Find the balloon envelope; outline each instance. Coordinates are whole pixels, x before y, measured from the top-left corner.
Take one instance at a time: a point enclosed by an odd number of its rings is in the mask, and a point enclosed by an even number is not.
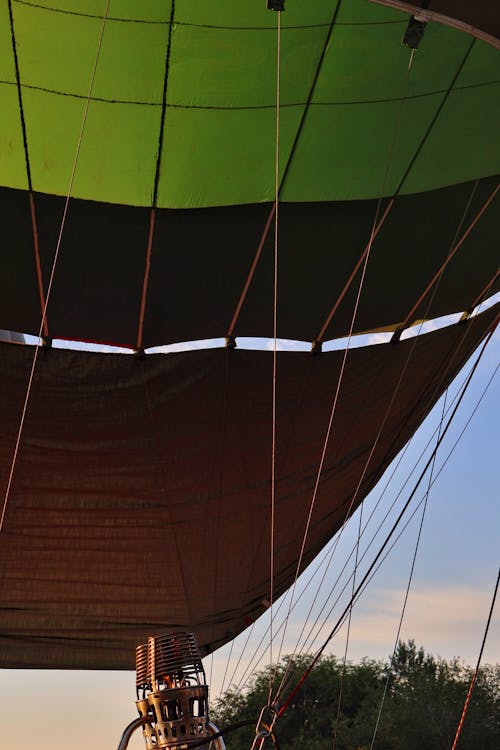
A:
[[[282,17],[279,152],[278,283],[274,289],[276,101],[276,16],[261,3],[112,2],[106,19],[103,2],[4,3],[0,9],[0,121],[2,259],[0,328],[37,335],[46,302],[45,338],[112,343],[136,349],[213,337],[272,337],[275,291],[278,336],[314,342],[368,331],[395,330],[416,320],[469,310],[498,288],[497,269],[499,143],[492,125],[498,115],[499,54],[492,44],[462,31],[430,21],[409,69],[410,52],[400,44],[409,13],[369,2],[321,0],[310,6],[289,1]],[[45,349],[39,354],[5,516],[0,551],[1,631],[0,666],[123,668],[133,666],[134,647],[148,635],[177,627],[196,631],[205,652],[231,639],[265,610],[269,589],[272,404],[272,354],[225,349],[137,357]],[[373,486],[495,321],[495,308],[463,324],[410,341],[350,351],[301,568],[311,560]],[[277,360],[275,592],[283,592],[293,582],[343,353],[280,353]],[[29,347],[1,345],[0,386],[3,396],[0,456],[3,477],[10,472],[33,355]],[[478,11],[474,25],[493,36],[487,13]],[[366,249],[369,253],[359,304],[353,317]]]

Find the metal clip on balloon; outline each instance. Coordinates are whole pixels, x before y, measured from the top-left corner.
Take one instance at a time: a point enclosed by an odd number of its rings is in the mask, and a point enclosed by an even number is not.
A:
[[[132,733],[139,726],[143,726],[143,734],[147,750],[188,750],[195,747],[208,748],[211,738],[219,731],[208,719],[208,688],[199,650],[193,633],[178,632],[149,638],[147,643],[136,648],[136,670],[137,706],[140,716],[125,731],[118,750],[125,750]],[[222,738],[216,737],[211,747],[221,750],[225,748]]]
[[[258,719],[255,731],[255,736],[250,750],[259,750],[267,739],[272,742],[274,748],[278,749],[278,744],[276,736],[273,730],[276,721],[278,717],[278,711],[276,705],[265,705],[262,709]]]
[[[417,49],[424,34],[427,23],[424,17],[412,16],[409,22],[402,41],[403,45],[411,49],[415,50]]]

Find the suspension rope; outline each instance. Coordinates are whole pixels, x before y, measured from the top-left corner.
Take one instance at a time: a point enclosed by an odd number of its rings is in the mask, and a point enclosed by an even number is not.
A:
[[[64,230],[78,162],[94,84],[110,4],[110,0],[106,0],[106,6],[102,20],[96,53],[94,61],[78,139],[62,216],[48,285],[39,328],[37,344],[35,348],[23,406],[12,460],[0,518],[0,533],[2,532],[20,445],[24,427],[27,410],[43,332],[47,317],[47,310],[50,298]]]
[[[325,436],[306,523],[303,535],[301,547],[296,567],[290,605],[293,601],[296,585],[302,563],[305,547],[314,509],[327,450],[331,435],[339,397],[358,310],[365,280],[367,267],[374,240],[393,204],[393,200],[387,205],[380,223],[379,220],[382,200],[398,134],[403,106],[406,100],[409,80],[409,68],[404,78],[390,141],[377,207],[371,228],[369,240],[361,257],[363,265],[349,328],[347,345],[344,350],[341,366],[332,403],[328,425]],[[291,659],[283,675],[274,700],[277,700],[288,673],[288,669],[291,665]],[[285,624],[279,654],[280,658],[286,630]],[[346,514],[348,518],[354,502],[354,498]],[[328,323],[336,309],[335,305],[329,317]],[[321,331],[317,341],[321,341]],[[327,323],[321,330],[326,330]],[[355,278],[353,273],[350,278]],[[348,291],[346,286],[343,291]]]
[[[476,180],[463,213],[462,217],[457,228],[452,244],[452,248],[449,253],[446,262],[443,266],[440,273],[437,275],[437,283],[435,284],[431,298],[428,303],[427,308],[427,313],[437,292],[444,270],[445,265],[451,258],[465,238],[465,237],[470,231],[474,223],[468,229],[464,236],[456,247],[457,238],[471,203],[479,182],[479,180]],[[337,719],[335,727],[334,742],[333,746],[335,749],[338,723],[340,712],[340,705],[343,680],[345,672],[345,666],[346,652],[344,655],[344,666],[341,679],[339,699],[337,714]],[[349,640],[349,636],[352,610],[349,610],[347,641]],[[436,276],[429,286],[428,286],[425,294],[420,299],[414,309],[416,308],[432,285],[436,280]],[[358,541],[356,545],[356,555],[355,572],[357,567],[357,563],[359,540],[359,530],[358,533]],[[434,463],[433,461],[429,482],[432,482],[432,475],[434,468]],[[444,417],[445,403],[443,409],[443,413],[439,429],[441,428],[442,420]],[[415,551],[415,558],[419,543],[417,541],[417,547]],[[355,581],[355,573],[353,575],[353,586]],[[403,608],[403,614],[406,606],[406,598],[405,600],[405,604]],[[427,502],[427,499],[424,508],[424,515]],[[430,487],[430,484],[427,493],[427,498]],[[380,707],[380,714],[382,710],[382,706]],[[411,569],[413,573],[413,568],[414,562]],[[407,595],[408,597],[409,588],[407,590]],[[374,739],[375,739],[376,730],[375,729]],[[402,618],[401,620],[400,628],[402,623]],[[410,575],[410,582],[411,580],[411,573]],[[397,638],[396,640],[396,646],[397,644]],[[480,217],[478,216],[476,220]],[[422,522],[423,524],[423,517]],[[420,533],[419,538],[420,540]],[[384,696],[385,698],[385,691]],[[377,725],[378,727],[378,720]]]
[[[394,644],[391,662],[391,666],[397,650],[411,586],[425,518],[430,490],[433,483],[433,477],[437,453],[435,453],[431,464],[427,489],[424,498],[424,502],[418,531],[416,540],[406,589]],[[390,669],[385,684],[383,694],[380,703],[374,730],[369,750],[373,750],[374,745],[380,722],[390,679]],[[440,436],[445,416],[448,388],[444,395],[442,410],[438,428],[438,442]]]
[[[462,320],[466,320],[473,313],[474,309],[486,299],[486,296],[499,277],[500,275],[500,270],[497,270],[495,273],[468,308],[463,314]]]
[[[10,29],[17,90],[20,119],[23,142],[28,187],[29,203],[33,237],[33,246],[35,258],[35,266],[39,298],[40,300],[40,310],[42,317],[45,306],[45,297],[41,267],[38,232],[32,180],[24,107],[22,95],[22,90],[16,40],[14,28],[14,21],[12,4],[12,0],[8,0],[8,6]],[[48,325],[46,316],[43,322],[43,336],[48,337]]]
[[[273,651],[274,579],[274,551],[276,484],[276,437],[277,365],[277,306],[278,284],[278,252],[279,230],[279,179],[280,115],[280,74],[281,52],[281,10],[277,10],[276,66],[276,111],[275,134],[275,192],[274,235],[273,322],[273,362],[272,385],[272,445],[271,468],[271,504],[270,527],[270,571],[269,610],[270,624],[269,657],[270,671],[268,703],[270,702],[274,677],[272,673]],[[253,744],[256,745],[257,733]]]
[[[491,329],[478,355],[450,417],[438,440],[432,453],[425,465],[414,487],[387,536],[369,567],[363,576],[353,595],[324,642],[318,650],[307,668],[296,685],[278,711],[278,717],[282,715],[320,658],[329,643],[342,625],[350,609],[358,598],[389,543],[417,491],[420,484],[433,460],[451,425],[486,348],[493,334]]]
[[[221,504],[223,492],[224,474],[224,461],[226,437],[227,419],[228,384],[229,378],[230,357],[231,351],[226,347],[224,359],[224,378],[222,396],[221,402],[222,420],[218,419],[219,428],[217,432],[215,448],[211,471],[212,483],[218,487],[215,517],[215,538],[212,543],[212,547],[215,552],[215,563],[213,573],[213,587],[212,591],[213,601],[213,611],[217,611],[218,583],[218,578],[220,551],[220,536]],[[229,653],[225,669],[223,684],[228,670],[231,653]],[[216,478],[216,469],[217,465],[220,469]],[[212,630],[212,638],[214,638],[214,630]]]
[[[375,539],[396,503],[409,479],[414,472],[418,464],[425,453],[433,438],[433,434],[424,449],[422,451],[407,479],[398,493],[392,504],[386,513],[384,518],[380,523],[375,533],[369,543],[366,549],[359,561],[362,562]],[[313,638],[313,642],[317,638],[324,625],[332,613],[333,610],[347,586],[347,581],[325,618],[324,623],[320,628],[318,634]],[[304,650],[307,642],[311,637],[312,632],[316,626],[319,619],[326,606],[326,602],[316,619],[303,646],[302,651]],[[348,563],[346,562],[332,588],[332,594],[335,589]],[[376,509],[374,508],[367,523],[362,531],[363,535]],[[387,487],[389,482],[388,482],[377,503],[376,507],[378,506]],[[463,342],[465,336],[465,332],[460,341]],[[453,401],[455,402],[458,397],[457,395]],[[348,559],[352,556],[353,552],[352,551]],[[491,328],[493,331],[495,323]],[[439,388],[440,383],[436,386]],[[463,384],[460,388],[464,388]]]
[[[431,490],[446,466],[448,462],[458,445],[469,426],[497,373],[500,367],[500,364],[498,364],[481,394],[464,426],[455,440],[446,457],[441,465],[430,485]],[[366,582],[358,597],[359,598],[396,545],[406,529],[409,525],[425,500],[425,494],[411,514],[395,539],[387,550]]]
[[[151,266],[151,259],[156,213],[155,207],[152,207],[150,211],[150,219],[146,252],[145,269],[144,274],[140,308],[136,342],[136,350],[141,351],[143,347],[143,334],[147,292]]]
[[[421,452],[408,476],[372,537],[365,551],[361,557],[360,562],[364,559],[369,549],[373,544],[375,539],[417,467],[433,439],[438,429],[436,429]],[[355,550],[352,550],[342,568],[311,628],[308,635],[299,651],[299,655],[303,653],[321,616],[325,609],[328,601],[333,594]],[[363,529],[362,534],[364,534],[389,485],[393,478],[399,465],[403,459],[404,454],[408,448],[407,444],[399,460],[380,495]],[[337,535],[330,557],[319,586],[321,586],[332,561],[335,550],[339,540]],[[325,619],[325,624],[346,588],[349,582],[347,582],[332,606],[329,611]],[[300,643],[305,629],[306,623],[304,623],[298,641]],[[309,612],[310,615],[319,592],[317,591]],[[467,333],[466,330],[461,338],[460,344],[463,342]],[[450,410],[458,397],[458,395],[453,398]],[[458,350],[458,347],[454,346],[453,351],[455,355]],[[441,379],[434,392],[435,393],[439,387]],[[320,632],[324,626],[323,624],[318,631]],[[347,519],[344,519],[345,526]]]
[[[228,684],[231,685],[234,683],[235,677],[240,664],[246,649],[249,641],[253,633],[255,626],[255,620],[248,629],[246,639],[241,650],[237,661]]]
[[[375,221],[375,225],[372,230],[372,234],[374,228],[374,230],[379,231],[382,223],[378,224],[377,225],[377,220],[378,216],[377,216]],[[391,201],[388,206],[387,205],[386,210],[384,214],[383,221],[385,217],[392,206],[392,205]],[[411,59],[410,62],[408,66],[408,70],[410,70],[411,66]],[[389,411],[391,410],[392,404],[390,404],[388,412]],[[371,455],[368,460],[367,465],[370,461],[371,459]],[[435,117],[432,122],[430,128],[433,124],[435,120]],[[407,172],[408,174],[409,169],[408,167]],[[380,201],[379,203],[379,209],[380,207]],[[414,159],[410,165],[413,163]],[[361,478],[360,485],[362,480]],[[281,649],[280,647],[280,651],[281,653]],[[431,128],[427,129],[430,130],[430,129]],[[368,255],[368,253],[365,254]],[[427,132],[426,135],[428,134]],[[233,321],[234,323],[234,318]],[[272,639],[271,642],[272,644]]]
[[[377,228],[377,233],[381,228],[389,212],[392,208],[395,199],[399,194],[425,143],[438,118],[469,55],[474,45],[475,40],[472,41],[454,76],[427,129],[418,147],[404,173],[386,208],[380,224]],[[362,261],[362,256],[361,256],[342,291],[339,299],[330,312],[321,330],[316,339],[318,343],[322,340],[327,328],[341,301],[344,297]],[[413,57],[413,50],[409,59],[407,70],[406,80],[408,80],[409,73],[412,67]]]
[[[392,203],[388,203],[390,204],[386,207],[384,216],[382,220],[383,221],[385,218],[392,205]],[[375,224],[375,232],[379,232],[382,222],[379,223],[380,224]],[[357,267],[358,269],[361,262],[361,259]],[[371,456],[368,460],[368,464],[370,462]],[[389,407],[389,412],[392,405],[392,403]]]
[[[469,705],[471,696],[476,682],[485,645],[493,613],[500,580],[500,569],[499,569],[492,599],[481,646],[475,670],[472,677],[464,705],[451,750],[455,750],[459,739],[465,718]]]
[[[396,395],[401,385],[403,378],[417,342],[418,336],[421,332],[423,323],[421,323],[419,331],[402,372],[393,397],[389,405],[384,419],[382,423],[378,434],[372,447],[372,450],[368,458],[366,463],[351,504],[348,510],[347,516],[348,516],[356,498],[375,449],[390,411],[391,411]],[[455,253],[464,241],[482,214],[493,198],[493,194],[471,224],[458,243],[457,238],[476,189],[479,181],[476,181],[460,221],[457,228],[450,252],[449,251],[447,262]],[[321,340],[332,317],[338,306],[336,303],[317,337],[317,342]],[[384,214],[379,224],[376,226],[375,231],[378,233],[383,223],[393,204],[394,197],[386,207]],[[362,255],[343,290],[340,296],[344,296],[361,262]],[[427,306],[425,316],[426,317],[438,288],[441,276],[437,274],[438,278],[431,297]],[[428,290],[436,280],[436,276],[430,283],[423,298]],[[414,158],[405,175],[406,176],[415,160]],[[411,67],[411,60],[407,70],[409,71]],[[403,179],[398,188],[399,190],[404,181]],[[434,117],[431,126],[435,121],[436,117]],[[388,166],[385,172],[387,176]],[[441,273],[445,270],[443,266]],[[343,530],[343,525],[340,532],[340,534]],[[416,305],[420,303],[421,299]],[[380,200],[379,207],[380,209]]]
[[[436,428],[421,452],[414,466],[388,511],[379,525],[378,529],[372,537],[359,561],[361,563],[366,556],[380,530],[387,519],[396,502],[418,465],[437,432],[439,428]],[[500,365],[497,365],[495,370],[483,391],[470,416],[439,469],[431,485],[431,488],[440,475],[469,425],[493,380]],[[418,511],[423,501],[421,500],[397,536],[368,579],[358,595],[359,598],[371,581],[406,529],[412,521],[414,516]],[[319,619],[326,606],[328,599],[330,599],[348,563],[354,552],[354,549],[348,557],[343,567],[331,589],[326,600],[311,629],[309,638]],[[319,635],[347,587],[352,574],[351,574],[326,616],[322,625],[308,648],[312,647],[312,643]],[[466,380],[464,381],[455,395],[449,408],[450,412],[460,393],[464,388]],[[388,481],[384,490],[377,502],[376,507],[378,506],[387,487],[392,478],[392,476]],[[366,529],[368,524],[376,509],[374,508],[367,522],[364,527],[362,535]],[[305,649],[307,638],[299,654],[300,655]]]
[[[171,5],[166,48],[162,95],[162,103],[158,137],[158,149],[156,157],[155,173],[153,187],[152,202],[150,212],[150,217],[143,283],[136,341],[136,349],[140,351],[143,347],[143,335],[145,311],[151,264],[152,246],[153,242],[161,167],[164,139],[164,133],[167,104],[167,96],[172,40],[172,31],[174,27],[175,11],[175,0],[172,0]]]
[[[380,208],[380,200],[377,209],[374,228],[372,228],[372,232],[369,240],[353,269],[343,288],[338,296],[318,334],[315,338],[313,344],[315,347],[323,341],[324,336],[333,317],[348,291],[361,266],[367,257],[371,250],[371,246],[378,235],[382,227],[394,204],[394,198],[391,198],[385,208],[378,224],[377,219]]]
[[[418,336],[421,331],[423,323],[421,323],[418,334],[415,338],[407,358],[403,366],[401,373],[386,410],[377,434],[372,445],[367,459],[365,463],[352,498],[345,516],[345,518],[340,530],[339,537],[344,529],[358,495],[370,463],[381,436],[386,423],[400,388],[409,363],[418,340]],[[453,349],[456,353],[456,348]]]
[[[226,338],[230,339],[234,336],[234,332],[238,318],[256,269],[258,263],[265,243],[269,233],[275,215],[276,207],[276,201],[274,201],[270,211],[250,269],[230,324],[226,334]]]
[[[259,655],[259,650],[269,634],[269,625],[256,646],[240,679],[236,688],[238,690],[242,688],[247,678],[258,666],[262,661],[264,657],[264,651]],[[329,552],[327,548],[323,557],[320,561],[318,567],[311,576],[308,583],[312,583],[313,580],[319,572],[322,566],[329,556]],[[297,598],[293,605],[292,610],[298,605],[302,597],[305,596],[307,585]],[[275,636],[280,632],[285,625],[286,617],[275,631]],[[286,596],[290,590],[281,601],[278,606],[275,613],[275,617],[285,602]],[[267,645],[265,650],[267,651]]]
[[[446,260],[442,267],[441,272],[437,273],[411,311],[407,315],[404,321],[397,328],[394,332],[392,338],[392,342],[398,342],[403,331],[414,312],[425,297],[428,291],[434,283],[431,294],[426,306],[423,318],[420,324],[419,333],[422,329],[423,321],[429,319],[431,309],[441,283],[445,269],[454,252],[454,248],[456,244],[475,194],[480,181],[478,178],[473,185],[472,189],[463,211],[462,216],[458,224],[451,243]]]
[[[298,143],[304,127],[326,54],[329,48],[334,28],[336,23],[342,0],[337,0],[315,71],[311,85],[294,138],[278,187],[278,194],[283,190],[295,155]],[[268,235],[274,214],[274,210],[277,204],[275,200],[269,215],[251,268],[230,325],[228,331],[227,337],[230,338],[234,335],[234,330],[243,304],[251,282],[265,242]],[[281,11],[277,5],[273,8],[280,15]],[[268,8],[271,9],[271,5],[268,2]]]
[[[366,550],[361,557],[359,562],[361,563],[372,546],[377,536],[395,505],[433,440],[437,433],[438,429],[437,426],[430,436],[426,444],[421,451],[406,479],[371,539],[368,543]],[[293,605],[292,610],[296,607],[312,583],[314,579],[320,572],[323,565],[327,563],[316,592],[314,599],[316,600],[332,561],[332,552],[326,548],[323,556],[319,561],[318,566],[304,585],[303,589]],[[252,655],[235,689],[240,690],[244,684],[248,674],[253,673],[263,659],[264,651],[258,658],[258,652],[262,645],[269,631],[267,629],[256,646]],[[411,442],[407,443],[389,477],[377,501],[377,502],[363,528],[361,536],[365,533],[370,522],[398,469]],[[330,589],[327,599],[321,609],[311,629],[310,634],[315,627],[328,602],[336,588],[354,552],[354,548],[350,553],[334,584]],[[495,371],[485,389],[483,395],[476,406],[473,413],[469,419],[467,424],[456,442],[456,445],[471,420],[495,375]],[[450,412],[464,384],[463,382],[459,388],[457,393],[453,398],[446,412],[446,416]],[[444,467],[456,446],[455,445],[436,475],[436,480]],[[340,594],[334,604],[326,616],[325,621],[329,618],[333,609],[340,599]],[[331,540],[332,548],[336,549],[337,538]],[[249,638],[248,638],[238,661],[239,666],[246,645],[247,645]],[[299,655],[305,650],[305,646],[308,639],[306,639],[303,646],[299,651]],[[300,643],[305,627],[304,623],[298,642]],[[400,534],[390,549],[389,553],[400,538]],[[283,621],[276,631],[279,632],[282,628],[284,623]],[[278,607],[278,611],[284,603],[283,598]],[[342,590],[341,595],[345,590],[347,583]],[[235,669],[232,680],[234,680],[236,669]],[[413,513],[409,520],[412,521]],[[383,557],[382,562],[386,559]],[[421,506],[419,505],[416,510]]]
[[[220,690],[221,695],[223,693],[227,674],[232,654],[234,646],[234,638],[231,642],[231,644],[228,657],[226,661],[226,665]]]
[[[451,260],[467,238],[493,200],[500,189],[500,184],[499,182],[458,241],[453,244],[445,260],[426,287],[405,318],[397,330],[400,332],[406,327],[417,309],[435,283],[439,282],[446,268]],[[479,181],[476,181],[468,204],[465,211],[467,211]],[[460,227],[465,217],[465,214],[460,224]],[[430,307],[428,305],[426,315]]]
[[[349,611],[346,638],[342,666],[342,670],[339,688],[339,692],[337,704],[337,709],[334,732],[333,745],[333,750],[336,748],[338,730],[342,701],[344,680],[346,672],[347,659],[349,644],[353,608],[351,607]],[[362,523],[362,519],[363,503],[361,503],[359,517],[357,538],[355,548],[356,550],[352,576],[352,592],[351,597],[353,596],[356,588],[356,575],[358,567],[358,562]]]
[[[35,261],[35,265],[37,281],[38,291],[42,316],[42,328],[43,334],[47,339],[48,335],[48,322],[46,312],[43,316],[43,311],[46,310],[46,305],[45,294],[43,284],[43,277],[41,268],[41,264],[39,248],[39,240],[35,204],[33,191],[30,188],[29,195],[29,199],[31,222],[32,226]]]

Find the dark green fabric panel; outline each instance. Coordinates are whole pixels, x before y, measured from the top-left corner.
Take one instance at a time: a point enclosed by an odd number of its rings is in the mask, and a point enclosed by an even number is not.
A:
[[[136,343],[144,275],[149,224],[149,211],[108,204],[88,204],[83,201],[73,201],[69,208],[48,310],[49,331],[62,338],[103,341],[116,345],[125,344],[133,347]],[[40,239],[40,251],[45,282],[49,278],[61,220],[61,201],[55,202],[48,196],[39,195],[35,198]]]
[[[181,341],[226,336],[271,209],[270,203],[194,210],[157,210],[145,310],[144,343],[146,347]],[[150,210],[75,200],[70,202],[48,315],[51,336],[104,342],[132,346],[136,344],[145,267]],[[469,201],[461,232],[465,230],[495,187],[496,180],[491,179],[422,194],[398,198],[372,248],[354,331],[396,327],[406,316],[446,258]],[[284,204],[280,207],[278,301],[278,336],[309,341],[316,338],[369,239],[378,206],[377,200],[329,203]],[[27,196],[21,191],[0,192],[4,233],[13,239],[8,249],[10,274],[0,279],[0,328],[36,334],[41,319],[38,295],[26,291],[24,279],[34,278],[34,255]],[[498,195],[447,268],[428,315],[435,316],[467,309],[491,279],[498,267],[499,199]],[[273,281],[274,233],[271,227],[234,331],[236,336],[273,336]],[[45,285],[48,281],[64,204],[64,199],[36,194],[35,203]],[[349,331],[359,280],[357,275],[325,335],[325,339],[343,336]],[[426,315],[427,298],[414,316]]]
[[[283,206],[280,213],[280,247],[284,249],[279,255],[278,330],[280,337],[315,340],[369,240],[378,207],[376,200],[330,204],[310,204],[302,209],[297,205]],[[474,188],[474,183],[414,196],[402,196],[397,200],[372,248],[354,327],[355,332],[395,327],[404,319],[447,257]],[[429,295],[423,302],[414,317],[427,313],[433,317],[466,309],[494,275],[498,266],[498,252],[494,238],[499,233],[499,195],[490,207],[448,267],[440,283],[438,292],[428,312]],[[236,333],[242,336],[271,335],[273,303],[273,240],[269,238],[239,319]],[[325,340],[347,335],[350,328],[360,277],[358,273],[324,335]],[[463,232],[492,191],[497,180],[483,180],[475,191],[463,224]],[[379,209],[379,217],[385,206],[384,202]]]
[[[465,65],[460,73],[455,86],[459,88],[474,85],[481,85],[485,83],[492,83],[500,81],[500,57],[499,50],[487,44],[476,41],[468,57]]]
[[[189,340],[194,337],[201,339],[224,336],[229,327],[270,211],[269,204],[240,207],[158,212],[151,264],[144,328],[144,346],[153,346],[164,340],[174,341]],[[259,329],[262,315],[270,312],[266,297],[252,313],[256,313],[255,330]],[[272,318],[268,314],[264,330],[272,331]],[[264,258],[268,252],[267,245]]]
[[[13,331],[38,333],[41,320],[41,306],[36,274],[34,246],[28,194],[21,191],[14,191],[0,188],[0,224],[4,233],[0,243],[1,250],[0,271],[0,328]]]
[[[413,193],[419,190],[423,178],[433,170],[436,176],[436,181],[440,186],[456,183],[459,175],[470,180],[480,175],[495,174],[500,171],[500,151],[498,147],[500,140],[493,135],[498,125],[498,104],[500,100],[500,82],[483,87],[471,88],[452,92],[444,106],[442,112],[402,188],[402,193]]]
[[[407,23],[407,14],[389,7],[379,6],[375,5],[367,0],[341,0],[338,15],[338,24],[385,24],[392,23],[403,24]]]

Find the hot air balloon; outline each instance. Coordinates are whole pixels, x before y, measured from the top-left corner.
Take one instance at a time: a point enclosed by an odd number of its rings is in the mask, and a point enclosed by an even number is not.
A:
[[[179,629],[195,632],[203,655],[233,639],[269,607],[271,538],[274,597],[284,592],[363,500],[498,319],[498,305],[471,317],[474,308],[498,291],[498,141],[492,124],[498,115],[499,25],[490,3],[430,3],[329,0],[307,4],[286,0],[286,13],[275,14],[261,2],[122,1],[6,0],[0,4],[0,121],[2,259],[0,328],[18,335],[41,335],[41,349],[4,341],[0,346],[2,518],[0,540],[0,667],[127,669],[134,665],[135,647],[149,636]],[[244,337],[308,342],[312,351],[252,351],[237,347]],[[328,352],[325,341],[390,331],[390,343]],[[460,312],[461,322],[408,340],[401,334],[416,322]],[[121,346],[127,354],[56,348],[54,340]],[[186,347],[186,352],[153,353],[155,346],[220,339],[219,348]],[[277,15],[280,19],[279,85],[277,90]]]

